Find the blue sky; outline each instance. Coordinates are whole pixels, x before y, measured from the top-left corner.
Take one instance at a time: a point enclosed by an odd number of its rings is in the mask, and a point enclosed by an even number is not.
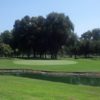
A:
[[[80,35],[88,30],[90,30],[94,28],[100,28],[100,0],[0,0],[0,32],[1,32],[8,29],[9,30],[11,30],[13,27],[14,22],[16,19],[20,19],[26,15],[33,16],[38,16],[40,15],[45,16],[51,12],[65,13],[65,15],[68,15],[73,23],[74,23],[75,28],[75,32],[79,35]]]

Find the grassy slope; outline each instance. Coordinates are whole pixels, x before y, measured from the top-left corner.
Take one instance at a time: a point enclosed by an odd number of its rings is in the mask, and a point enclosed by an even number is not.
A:
[[[18,77],[10,76],[0,76],[0,100],[100,100],[100,87],[94,87],[78,85],[72,85],[61,83],[47,81],[32,79]]]
[[[93,71],[100,72],[100,60],[99,59],[95,60],[91,59],[75,59],[77,60],[73,59],[67,59],[70,60],[78,62],[76,64],[64,65],[38,65],[40,66],[36,65],[28,65],[20,64],[16,64],[13,62],[17,60],[15,59],[0,59],[0,68],[31,68],[35,70],[47,70],[52,71],[50,70],[55,71],[77,71],[75,72],[82,71]],[[23,60],[25,62],[28,60]]]

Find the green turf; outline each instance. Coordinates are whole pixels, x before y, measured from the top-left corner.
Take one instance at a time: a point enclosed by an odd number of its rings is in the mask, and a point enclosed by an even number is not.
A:
[[[41,65],[63,65],[76,64],[77,62],[76,61],[66,60],[15,60],[14,62],[15,64],[26,65],[35,65],[33,66],[38,65],[40,66]]]
[[[46,81],[34,79],[23,78],[19,77],[9,76],[0,76],[0,100],[100,100],[100,87],[85,86],[81,85],[72,85],[61,83]]]
[[[74,59],[58,60],[59,61],[53,60],[54,61],[50,60],[51,61],[47,60],[46,61],[44,60],[30,60],[14,59],[0,59],[0,68],[27,68],[37,70],[41,70],[56,71],[69,71],[76,72],[74,71],[78,72],[89,71],[89,72],[91,71],[100,72],[100,60],[98,59],[94,60],[96,59]],[[45,62],[47,63],[44,63]]]

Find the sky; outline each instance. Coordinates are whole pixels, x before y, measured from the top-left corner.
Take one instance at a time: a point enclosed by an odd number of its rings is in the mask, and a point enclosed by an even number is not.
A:
[[[100,28],[100,0],[0,0],[0,33],[6,30],[11,30],[13,27],[15,20],[20,19],[27,15],[31,16],[37,16],[41,15],[45,17],[50,13],[53,12],[63,13],[67,16],[69,16],[74,25],[75,29],[75,33],[80,36],[85,32],[89,30],[91,30],[95,28]]]

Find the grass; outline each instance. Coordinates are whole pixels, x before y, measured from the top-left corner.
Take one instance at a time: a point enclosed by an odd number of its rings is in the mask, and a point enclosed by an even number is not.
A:
[[[33,66],[38,65],[38,66],[45,65],[59,65],[57,66],[62,65],[76,64],[77,62],[69,60],[18,60],[14,61],[15,64],[26,65],[35,65]]]
[[[75,72],[100,72],[100,59],[95,59],[97,60],[93,59],[72,59],[56,60],[41,60],[43,61],[39,60],[31,60],[15,59],[0,59],[0,68],[25,68],[37,70],[41,70],[54,71],[60,71]]]
[[[85,86],[81,85],[72,85],[61,83],[48,81],[33,79],[24,78],[12,76],[0,76],[0,100],[100,100],[100,87]]]
[[[91,86],[77,85],[67,84],[66,80],[62,78],[54,78],[44,77],[44,75],[41,79],[41,76],[37,76],[32,78],[20,77],[12,76],[0,75],[0,100],[100,100],[100,87],[96,86]],[[34,60],[16,59],[0,59],[0,69],[16,68],[21,69],[21,68],[38,70],[57,71],[78,72],[100,72],[100,60],[98,59],[73,59],[55,60]],[[83,79],[82,81],[84,81]]]

